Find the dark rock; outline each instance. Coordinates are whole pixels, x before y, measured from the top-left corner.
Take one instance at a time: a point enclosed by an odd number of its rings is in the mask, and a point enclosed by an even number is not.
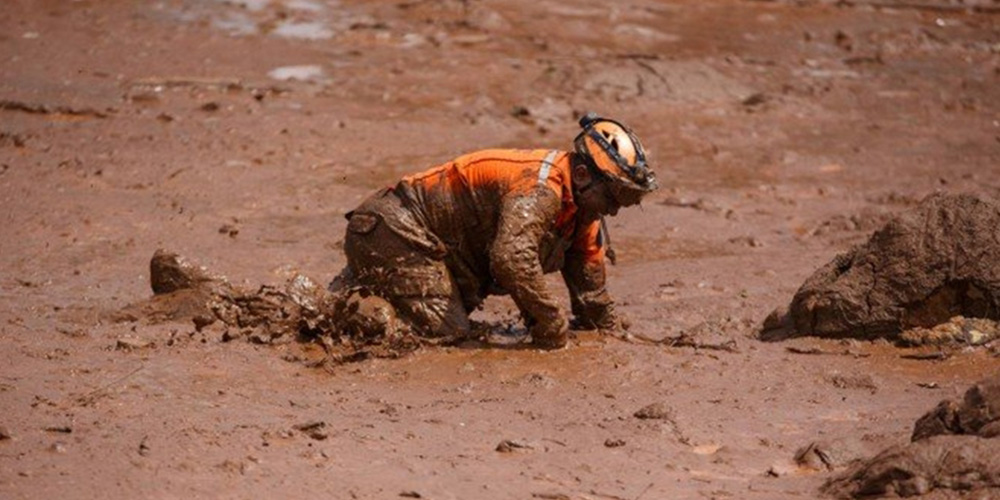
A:
[[[299,431],[311,438],[315,440],[326,440],[329,436],[325,430],[327,425],[324,421],[312,421],[305,423],[293,426],[294,429]]]
[[[625,441],[619,438],[609,438],[604,441],[604,446],[610,448],[622,447],[626,444]]]
[[[935,490],[952,490],[954,495],[971,493],[973,498],[995,498],[1000,489],[1000,442],[997,438],[1000,433],[1000,374],[979,382],[967,391],[961,403],[946,400],[917,421],[910,443],[889,448],[870,460],[856,462],[845,473],[830,480],[822,488],[823,493],[840,498],[855,498],[879,496],[908,496],[923,495]],[[985,493],[982,497],[973,496],[978,493]]]
[[[515,440],[504,440],[499,443],[495,449],[495,451],[503,453],[511,453],[518,450],[530,450],[534,448],[534,446],[523,441]]]
[[[847,375],[843,374],[832,374],[829,378],[830,383],[836,387],[842,389],[861,389],[870,391],[873,394],[878,391],[878,385],[870,375],[860,374]]]
[[[961,403],[948,400],[942,401],[937,407],[920,418],[915,425],[911,440],[916,441],[938,435],[951,434],[968,434],[994,438],[1000,430],[1000,374],[979,382],[966,392]]]
[[[660,420],[674,420],[674,413],[673,409],[663,403],[653,403],[635,412],[634,416],[639,419]]]
[[[217,281],[216,277],[210,276],[206,270],[194,265],[178,254],[158,249],[152,258],[150,264],[150,281],[153,292],[158,295],[169,293],[184,289],[195,289]]]
[[[993,202],[966,195],[950,195],[938,194],[924,199],[916,208],[893,219],[880,229],[866,242],[837,257],[810,277],[796,293],[789,308],[788,321],[772,317],[760,335],[765,341],[805,335],[839,338],[846,337],[899,340],[901,332],[914,327],[933,327],[957,316],[1000,319],[1000,262],[991,256],[1000,255],[1000,206]]]
[[[997,451],[997,441],[974,436],[935,436],[908,444],[889,448],[872,459],[853,466],[844,474],[827,482],[820,491],[838,498],[855,498],[879,496],[907,496],[924,495],[936,489],[963,491],[991,489],[1000,489],[1000,455]]]
[[[144,349],[153,345],[152,342],[140,339],[124,337],[117,340],[115,350],[121,350],[128,351]]]

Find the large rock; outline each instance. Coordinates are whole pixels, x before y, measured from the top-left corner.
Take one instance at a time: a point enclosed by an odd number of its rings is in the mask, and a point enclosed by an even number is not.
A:
[[[901,332],[914,327],[933,327],[957,316],[996,319],[1000,316],[1000,233],[1000,206],[993,202],[966,195],[932,195],[921,202],[916,208],[893,219],[878,231],[866,242],[837,257],[810,277],[796,293],[786,315],[776,312],[765,323],[762,339],[777,339],[795,336],[849,337],[870,339],[882,337],[897,341]]]

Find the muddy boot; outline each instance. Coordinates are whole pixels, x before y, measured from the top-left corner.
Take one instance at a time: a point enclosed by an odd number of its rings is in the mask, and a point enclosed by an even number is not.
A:
[[[396,315],[396,311],[389,302],[375,295],[355,291],[348,296],[337,313],[337,321],[343,333],[352,339],[372,342],[399,336],[401,332],[401,325]]]

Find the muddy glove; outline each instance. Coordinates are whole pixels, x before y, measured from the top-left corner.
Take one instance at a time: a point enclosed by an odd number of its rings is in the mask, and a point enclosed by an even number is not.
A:
[[[569,292],[574,319],[571,326],[575,329],[588,330],[598,329],[603,330],[627,330],[631,323],[615,311],[614,302],[605,286],[606,276],[602,253],[591,251],[590,258],[583,250],[571,249],[567,254],[562,274]],[[587,234],[578,227],[577,233]]]
[[[631,322],[626,316],[621,313],[615,312],[613,308],[609,308],[603,313],[596,315],[576,314],[570,324],[571,328],[575,330],[597,330],[620,331],[625,331],[629,330],[631,326]]]
[[[565,319],[560,316],[557,320],[548,324],[534,323],[528,325],[528,332],[532,339],[532,344],[543,349],[556,349],[564,347],[567,343],[568,337],[568,332]]]
[[[566,344],[566,323],[563,313],[555,300],[551,297],[544,279],[539,253],[539,244],[544,233],[548,230],[555,220],[562,203],[555,193],[541,186],[530,193],[508,195],[502,203],[497,235],[490,250],[491,272],[496,283],[508,292],[518,307],[532,336],[533,343],[543,348],[557,348]]]

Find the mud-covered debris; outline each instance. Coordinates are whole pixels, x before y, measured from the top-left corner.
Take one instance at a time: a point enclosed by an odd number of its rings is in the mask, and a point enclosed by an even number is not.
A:
[[[138,350],[150,347],[154,344],[150,341],[128,337],[124,337],[117,340],[115,348],[117,350],[131,351]]]
[[[829,382],[835,387],[842,389],[860,389],[869,391],[873,394],[878,391],[878,385],[870,375],[864,374],[844,374],[836,373],[828,377]]]
[[[801,467],[816,470],[833,470],[834,466],[832,458],[826,443],[818,443],[814,442],[798,450],[795,455],[795,462]]]
[[[795,463],[801,468],[818,471],[825,470],[833,470],[843,468],[863,455],[858,446],[848,441],[840,440],[835,442],[823,441],[816,441],[798,449],[794,456]]]
[[[782,462],[771,465],[768,469],[765,474],[770,477],[781,477],[793,474],[798,471],[798,467],[795,464]]]
[[[742,105],[749,108],[760,106],[768,102],[771,98],[766,94],[761,92],[757,92],[752,94],[741,101]]]
[[[942,434],[970,434],[991,438],[1000,435],[1000,374],[979,382],[967,390],[961,401],[944,400],[933,410],[924,415],[916,422],[911,439],[915,441]]]
[[[609,438],[604,441],[604,446],[608,448],[615,448],[625,446],[626,442],[622,439],[618,438]]]
[[[327,424],[323,421],[311,421],[301,424],[294,425],[293,428],[301,432],[312,439],[317,440],[326,440],[329,436],[326,430]]]
[[[731,244],[740,246],[744,246],[752,248],[760,248],[764,246],[763,242],[755,236],[740,236],[738,237],[733,237],[726,241]]]
[[[151,283],[155,295],[148,300],[128,306],[113,316],[116,321],[142,321],[154,323],[187,319],[193,322],[197,331],[202,332],[210,325],[215,325],[223,342],[239,339],[262,344],[282,344],[296,340],[321,343],[326,352],[326,361],[316,366],[357,361],[372,357],[395,358],[419,348],[423,343],[397,320],[394,308],[381,298],[353,288],[330,292],[307,277],[298,274],[281,286],[264,285],[252,290],[232,285],[225,277],[214,275],[173,252],[158,250],[150,261]]]
[[[910,329],[901,333],[900,340],[904,344],[917,346],[926,345],[981,345],[989,343],[1000,337],[1000,324],[994,320],[979,318],[966,318],[962,316],[955,316],[947,322],[929,328],[919,327]]]
[[[504,439],[496,446],[495,451],[502,453],[511,453],[517,451],[534,450],[534,445],[525,441],[519,440],[512,440]]]
[[[986,439],[976,436],[935,436],[930,438],[889,448],[873,458],[851,467],[842,475],[826,483],[822,488],[823,493],[839,498],[904,497],[923,495],[937,489],[961,491],[971,493],[988,490],[1000,493],[1000,453],[996,452],[998,444],[995,439]]]
[[[940,361],[948,359],[951,357],[951,353],[940,351],[933,352],[924,352],[903,354],[899,356],[902,359],[909,359],[923,361]]]
[[[857,462],[841,475],[830,480],[821,488],[824,493],[840,498],[923,495],[935,490],[951,490],[966,494],[987,493],[985,496],[971,498],[991,498],[1000,491],[1000,412],[1000,375],[995,375],[969,388],[961,402],[944,401],[916,422],[911,443],[888,448],[870,460]]]
[[[663,402],[658,402],[646,406],[635,412],[633,416],[639,419],[648,420],[662,420],[673,421],[675,417],[675,413],[673,409]]]
[[[150,261],[150,282],[154,294],[165,294],[184,289],[196,289],[210,285],[214,287],[220,279],[209,274],[204,268],[196,266],[183,257],[175,253],[158,249]]]
[[[768,318],[761,333],[761,339],[775,340],[804,335],[839,338],[849,337],[870,339],[879,338],[902,341],[901,332],[918,327],[931,328],[955,317],[1000,319],[1000,261],[990,257],[1000,254],[1000,207],[993,201],[966,195],[937,194],[924,199],[917,207],[891,220],[866,242],[837,257],[810,277],[796,293],[786,316],[777,312]]]
[[[560,493],[532,493],[532,498],[535,498],[543,500],[571,500],[572,497],[566,494]]]
[[[0,110],[15,111],[19,111],[31,114],[56,115],[62,115],[82,117],[105,118],[117,111],[112,108],[104,110],[98,110],[91,108],[77,108],[65,105],[56,105],[32,103],[5,99],[0,101]]]

